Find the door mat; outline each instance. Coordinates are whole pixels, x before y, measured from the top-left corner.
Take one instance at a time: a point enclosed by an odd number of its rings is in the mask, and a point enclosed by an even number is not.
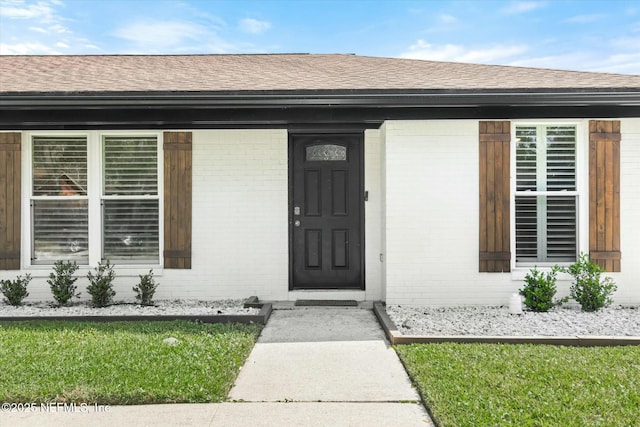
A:
[[[294,305],[297,306],[358,306],[357,301],[353,300],[296,300]]]

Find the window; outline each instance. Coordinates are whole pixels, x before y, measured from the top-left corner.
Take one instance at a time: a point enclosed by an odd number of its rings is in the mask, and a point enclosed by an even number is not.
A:
[[[332,144],[326,144],[322,145],[314,145],[306,147],[306,161],[347,161],[347,150],[345,146],[336,145]]]
[[[575,262],[577,251],[577,204],[578,193],[576,164],[577,130],[575,125],[549,125],[529,126],[516,126],[515,234],[516,238],[516,263],[550,262]]]
[[[88,225],[87,166],[87,138],[83,136],[79,137],[38,137],[33,138],[32,150],[33,156],[33,168],[31,208],[32,214],[32,261],[36,264],[49,264],[59,259],[69,259],[81,264],[88,264],[88,242],[89,238]]]
[[[105,259],[120,263],[159,264],[160,243],[159,234],[160,221],[158,151],[158,137],[153,135],[102,135],[91,133],[87,135],[70,136],[40,135],[32,136],[31,249],[32,264],[53,264],[56,260],[67,259],[85,265]]]
[[[157,139],[153,137],[117,137],[105,136],[103,140],[104,159],[102,204],[103,210],[103,258],[122,261],[158,261],[159,245],[159,216]]]

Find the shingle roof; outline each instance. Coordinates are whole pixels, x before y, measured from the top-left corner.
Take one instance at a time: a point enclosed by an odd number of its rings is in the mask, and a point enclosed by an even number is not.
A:
[[[493,90],[616,89],[640,88],[640,75],[628,75],[457,63],[372,57],[338,54],[268,54],[264,55],[165,55],[161,56],[139,55],[69,56],[0,56],[0,93],[46,92],[50,93],[89,92],[188,92],[286,91],[413,90]]]

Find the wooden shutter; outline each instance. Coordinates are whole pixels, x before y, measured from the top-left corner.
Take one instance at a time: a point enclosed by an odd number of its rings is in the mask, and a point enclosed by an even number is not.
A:
[[[480,121],[479,126],[479,251],[479,272],[510,272],[510,261],[511,257],[510,246],[510,149],[511,134],[509,121]]]
[[[164,264],[164,268],[191,269],[192,200],[192,132],[164,132]]]
[[[612,121],[602,120],[590,120],[589,125],[589,243],[590,258],[608,272],[617,272],[621,271],[620,261],[621,257],[620,246],[620,145],[621,137],[619,120]]]
[[[0,133],[0,270],[20,270],[21,223],[21,133]]]

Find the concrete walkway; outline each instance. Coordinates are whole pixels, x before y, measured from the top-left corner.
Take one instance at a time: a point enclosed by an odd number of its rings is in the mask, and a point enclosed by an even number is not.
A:
[[[65,411],[0,414],[0,426],[115,426],[336,426],[433,426],[431,421],[394,351],[389,345],[371,310],[356,308],[294,308],[274,311],[230,393],[230,402],[218,404],[189,404],[126,406],[109,407],[107,412],[96,412],[94,408],[88,408],[83,412],[70,413]]]
[[[432,424],[394,350],[389,346],[379,325],[371,310],[355,308],[298,308],[290,310],[275,310],[230,393],[230,399],[244,402],[245,406],[259,405],[270,410],[264,412],[265,425],[306,425],[321,426],[328,425],[351,426],[423,426]]]

